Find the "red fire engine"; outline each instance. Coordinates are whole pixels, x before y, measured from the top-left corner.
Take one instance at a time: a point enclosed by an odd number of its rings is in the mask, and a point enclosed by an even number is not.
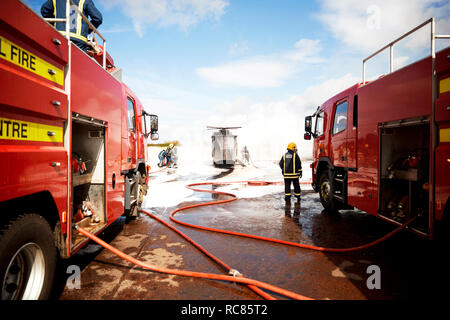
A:
[[[43,19],[18,0],[1,0],[0,5],[0,244],[0,275],[1,299],[29,299],[48,298],[52,288],[57,257],[68,258],[89,241],[74,229],[79,226],[98,234],[123,214],[129,217],[136,216],[146,190],[146,158],[145,145],[148,135],[157,140],[158,117],[146,113],[139,99],[121,80],[121,70],[115,67],[113,60],[106,52],[106,41],[81,12],[77,11],[103,41],[103,46],[87,54],[69,41],[69,19]],[[66,37],[62,36],[50,23],[58,21],[66,23]],[[70,16],[69,12],[71,0],[67,0],[66,18]]]
[[[312,171],[314,191],[319,192],[321,202],[327,211],[335,212],[341,209],[357,208],[395,224],[400,225],[416,217],[408,227],[411,231],[429,238],[433,238],[436,223],[450,219],[450,46],[435,54],[435,39],[450,39],[449,35],[435,35],[435,19],[432,18],[363,60],[363,81],[334,96],[319,107],[315,113],[305,119],[305,139],[314,138]],[[421,60],[393,72],[393,47],[397,42],[427,25],[431,25],[431,55]],[[390,49],[390,73],[370,82],[365,82],[365,65],[368,60],[386,49]]]

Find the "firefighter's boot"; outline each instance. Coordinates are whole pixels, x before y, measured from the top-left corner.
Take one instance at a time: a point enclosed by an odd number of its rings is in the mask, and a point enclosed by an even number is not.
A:
[[[285,215],[287,216],[291,216],[291,202],[289,197],[289,200],[286,200],[285,205]]]

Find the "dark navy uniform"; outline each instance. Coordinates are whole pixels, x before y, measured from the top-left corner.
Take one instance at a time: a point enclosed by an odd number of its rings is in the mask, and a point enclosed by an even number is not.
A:
[[[284,154],[279,163],[281,169],[284,177],[285,187],[285,199],[290,200],[292,194],[291,191],[291,184],[295,185],[294,186],[294,196],[300,201],[301,192],[299,180],[302,176],[302,169],[301,162],[300,158],[297,153],[293,151],[288,149],[288,151]]]
[[[69,17],[70,27],[70,37],[72,42],[74,43],[84,51],[86,51],[88,45],[87,42],[87,36],[93,30],[90,30],[89,26],[75,10],[71,8]],[[79,11],[83,13],[87,18],[91,19],[90,21],[95,28],[98,28],[102,22],[102,15],[100,12],[95,6],[92,0],[71,0],[77,6]],[[66,0],[47,0],[41,7],[41,13],[44,18],[66,18]],[[66,32],[66,27],[65,22],[56,22],[56,29],[65,36]]]

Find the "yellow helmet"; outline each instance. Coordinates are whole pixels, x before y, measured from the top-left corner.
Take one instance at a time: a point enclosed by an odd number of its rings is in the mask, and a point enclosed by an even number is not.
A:
[[[170,144],[169,147],[170,148],[172,149],[174,146],[173,144]]]
[[[297,147],[295,143],[294,142],[290,142],[287,148],[288,149],[294,151],[296,148],[297,150]]]

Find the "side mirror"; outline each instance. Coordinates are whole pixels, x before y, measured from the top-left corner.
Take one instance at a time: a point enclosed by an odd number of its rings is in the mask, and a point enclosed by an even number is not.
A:
[[[150,132],[153,133],[157,132],[158,130],[158,116],[156,115],[149,115],[150,117]]]
[[[309,133],[305,133],[304,136],[304,140],[311,140],[311,134]]]
[[[305,132],[310,133],[311,133],[312,127],[312,116],[308,116],[306,117],[305,118]]]
[[[153,134],[157,133],[158,129],[158,117],[159,116],[150,114],[143,110],[142,115],[144,118],[144,123],[145,129],[143,134],[147,139],[150,135],[152,140],[157,140],[159,139],[159,135],[154,139]],[[148,121],[150,121],[149,125]]]

